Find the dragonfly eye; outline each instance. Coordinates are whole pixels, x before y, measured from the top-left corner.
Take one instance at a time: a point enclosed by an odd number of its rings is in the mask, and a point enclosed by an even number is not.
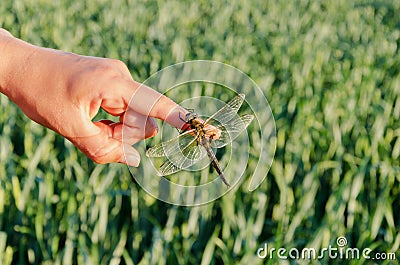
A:
[[[190,112],[186,114],[186,122],[188,122],[192,120],[197,118],[197,114],[194,112]]]

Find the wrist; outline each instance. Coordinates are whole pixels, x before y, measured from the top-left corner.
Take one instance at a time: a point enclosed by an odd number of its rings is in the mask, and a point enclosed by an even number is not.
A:
[[[5,82],[6,84],[6,78],[7,74],[6,74],[9,63],[9,53],[7,47],[14,37],[5,30],[1,28],[0,29],[0,79],[0,92],[6,94],[6,87]]]
[[[21,93],[20,89],[22,88],[20,83],[24,78],[29,68],[29,64],[28,62],[30,55],[35,51],[35,46],[29,44],[12,36],[10,33],[3,29],[0,29],[0,92],[6,95],[14,101],[19,93]]]
[[[13,37],[11,33],[6,30],[2,28],[0,28],[0,37],[1,35],[6,36]]]

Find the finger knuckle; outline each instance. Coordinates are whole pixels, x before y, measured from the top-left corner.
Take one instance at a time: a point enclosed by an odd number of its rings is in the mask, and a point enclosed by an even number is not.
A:
[[[145,138],[149,138],[154,136],[158,133],[158,129],[157,125],[153,122],[149,122],[145,131]]]
[[[95,154],[93,155],[89,155],[89,158],[94,162],[98,164],[104,164],[108,163],[107,159],[103,156],[102,156]]]
[[[123,70],[127,69],[127,68],[126,64],[122,61],[118,59],[108,59],[110,60],[110,64],[111,64],[116,67],[121,69],[125,69]]]
[[[154,128],[151,130],[146,131],[146,133],[145,138],[149,138],[153,137],[158,133],[158,129],[156,128]]]
[[[110,159],[109,155],[111,155],[107,152],[105,152],[103,147],[101,147],[94,150],[84,150],[86,151],[85,154],[94,162],[100,164],[105,164],[111,162]]]

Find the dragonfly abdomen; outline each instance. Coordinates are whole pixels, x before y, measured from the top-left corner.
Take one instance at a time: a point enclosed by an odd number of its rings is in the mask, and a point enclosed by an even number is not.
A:
[[[201,137],[202,145],[206,150],[208,156],[211,162],[211,163],[219,175],[222,181],[229,187],[230,187],[230,185],[226,179],[221,168],[215,155],[211,148],[210,144],[210,140],[212,140],[204,136]]]

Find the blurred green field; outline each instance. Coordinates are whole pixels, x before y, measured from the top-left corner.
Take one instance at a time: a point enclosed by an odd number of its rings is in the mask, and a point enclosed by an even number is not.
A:
[[[2,94],[0,101],[0,264],[291,264],[295,261],[257,258],[257,249],[266,243],[273,248],[313,247],[319,250],[329,245],[336,246],[336,237],[345,236],[349,247],[371,248],[373,252],[397,252],[397,261],[367,260],[306,260],[303,264],[398,264],[400,257],[400,121],[400,1],[390,1],[265,1],[261,0],[247,1],[165,1],[95,0],[91,1],[43,0],[3,0],[0,4],[0,25],[16,36],[34,44],[93,56],[117,58],[125,62],[136,80],[143,81],[158,70],[175,63],[195,59],[217,60],[235,66],[253,78],[267,96],[276,120],[277,134],[277,152],[266,181],[254,192],[247,192],[247,180],[227,195],[216,201],[200,207],[178,207],[163,203],[149,196],[131,177],[126,166],[118,165],[95,165],[66,140],[30,121]],[[254,161],[249,162],[249,172],[255,165]]]

